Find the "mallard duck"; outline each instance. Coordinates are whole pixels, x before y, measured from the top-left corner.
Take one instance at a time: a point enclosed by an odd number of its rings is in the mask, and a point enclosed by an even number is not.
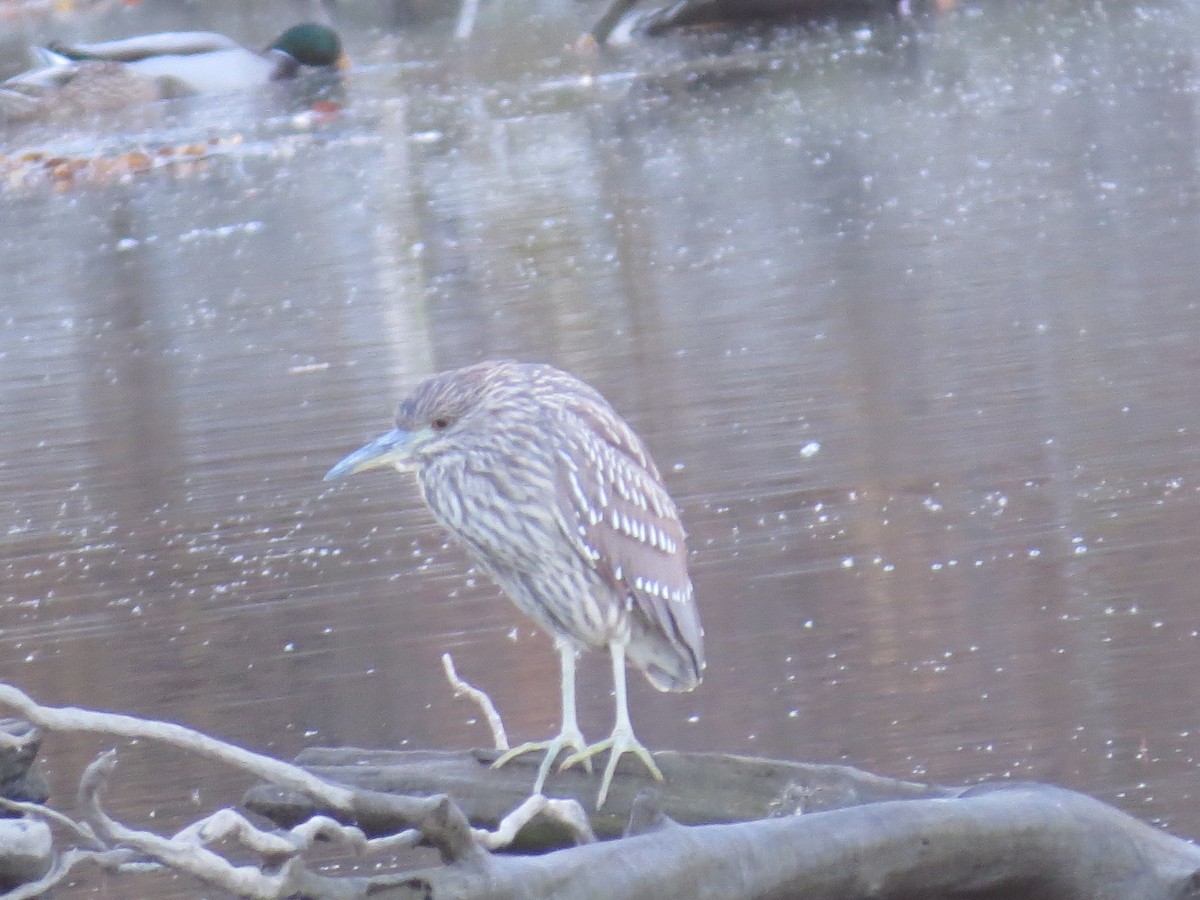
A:
[[[153,34],[114,41],[88,44],[57,43],[33,51],[39,65],[0,84],[0,120],[18,121],[41,118],[66,118],[117,109],[158,99],[246,89],[296,75],[302,67],[344,68],[346,63],[338,34],[326,26],[308,23],[291,27],[262,52],[251,51],[224,35],[207,32],[177,32]]]
[[[330,28],[322,24],[306,23],[291,27],[261,52],[251,51],[225,35],[209,32],[169,32],[98,43],[69,44],[60,42],[49,45],[49,52],[67,63],[90,61],[119,62],[131,72],[149,79],[165,80],[188,93],[203,94],[241,90],[296,75],[302,67],[327,68],[345,68],[346,62],[339,36]]]

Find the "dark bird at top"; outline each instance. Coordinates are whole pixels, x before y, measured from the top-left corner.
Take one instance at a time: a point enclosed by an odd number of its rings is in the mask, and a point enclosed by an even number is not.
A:
[[[610,750],[596,805],[603,805],[620,755],[633,752],[659,781],[663,777],[649,752],[634,736],[627,705],[625,669],[627,659],[660,691],[690,691],[700,683],[704,666],[703,633],[688,574],[685,535],[674,504],[643,442],[597,391],[571,375],[547,365],[490,361],[431,376],[398,405],[395,428],[343,459],[325,476],[326,480],[384,466],[413,473],[433,515],[522,610],[553,636],[561,660],[562,728],[553,739],[516,746],[496,760],[497,768],[522,753],[545,750],[533,789],[539,794],[554,761],[563,750],[573,751],[563,760],[563,769]],[[588,746],[575,720],[575,656],[585,648],[609,648],[616,703],[616,722],[609,738]]]

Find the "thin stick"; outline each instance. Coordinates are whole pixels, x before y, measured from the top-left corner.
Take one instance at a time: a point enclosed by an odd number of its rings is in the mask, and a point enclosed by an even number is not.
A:
[[[481,845],[490,850],[502,849],[511,845],[522,828],[537,816],[542,815],[565,826],[573,836],[577,844],[594,843],[596,838],[587,815],[578,801],[571,799],[551,799],[539,793],[531,796],[502,819],[495,831],[490,832],[484,829],[474,829],[475,836]]]
[[[506,752],[510,747],[502,720],[489,695],[461,679],[456,670],[450,652],[442,655],[443,667],[447,678],[456,696],[465,696],[479,706],[485,717],[492,732],[495,749]]]

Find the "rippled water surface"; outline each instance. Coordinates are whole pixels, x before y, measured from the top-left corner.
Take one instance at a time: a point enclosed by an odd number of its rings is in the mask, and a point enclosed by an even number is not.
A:
[[[563,49],[597,6],[503,2],[486,7],[472,44],[454,48],[448,19],[412,26],[351,8],[339,24],[357,66],[341,83],[155,106],[102,122],[3,128],[9,180],[1,190],[0,492],[6,528],[0,548],[0,676],[45,701],[169,718],[286,758],[306,745],[457,747],[488,743],[474,708],[451,697],[437,658],[451,650],[463,675],[492,693],[514,738],[546,737],[557,724],[557,660],[549,645],[434,526],[411,483],[386,472],[323,485],[329,465],[388,426],[393,405],[423,374],[491,356],[551,361],[597,385],[642,433],[664,471],[690,533],[693,576],[708,634],[708,675],[693,695],[662,695],[631,679],[634,725],[649,746],[843,762],[893,776],[957,783],[999,778],[1046,780],[1083,790],[1188,837],[1200,835],[1194,795],[1200,742],[1200,128],[1200,16],[1186,3],[977,2],[946,15],[674,36],[583,58]],[[5,72],[20,68],[20,46],[56,34],[102,38],[163,27],[214,27],[265,43],[291,7],[178,6],[151,0],[129,10],[6,24]],[[128,754],[114,804],[135,821],[175,820],[240,789],[205,764],[139,748]],[[19,156],[117,157],[137,147],[156,160],[151,172],[57,183]],[[596,738],[612,726],[607,661],[594,653],[581,664],[581,725]],[[67,804],[80,766],[104,741],[52,737],[44,749],[56,795]],[[165,164],[166,149],[197,141],[212,149],[200,164]],[[95,872],[80,874],[80,894],[99,889]]]

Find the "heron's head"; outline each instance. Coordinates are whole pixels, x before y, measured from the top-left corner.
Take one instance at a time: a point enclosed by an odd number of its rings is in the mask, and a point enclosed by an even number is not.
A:
[[[510,362],[486,362],[432,376],[420,384],[397,408],[395,427],[344,458],[325,475],[325,481],[377,468],[391,467],[401,471],[418,471],[441,455],[474,450],[487,451],[499,442],[514,439],[513,421],[537,412],[537,400],[530,387],[530,373],[540,367]]]

